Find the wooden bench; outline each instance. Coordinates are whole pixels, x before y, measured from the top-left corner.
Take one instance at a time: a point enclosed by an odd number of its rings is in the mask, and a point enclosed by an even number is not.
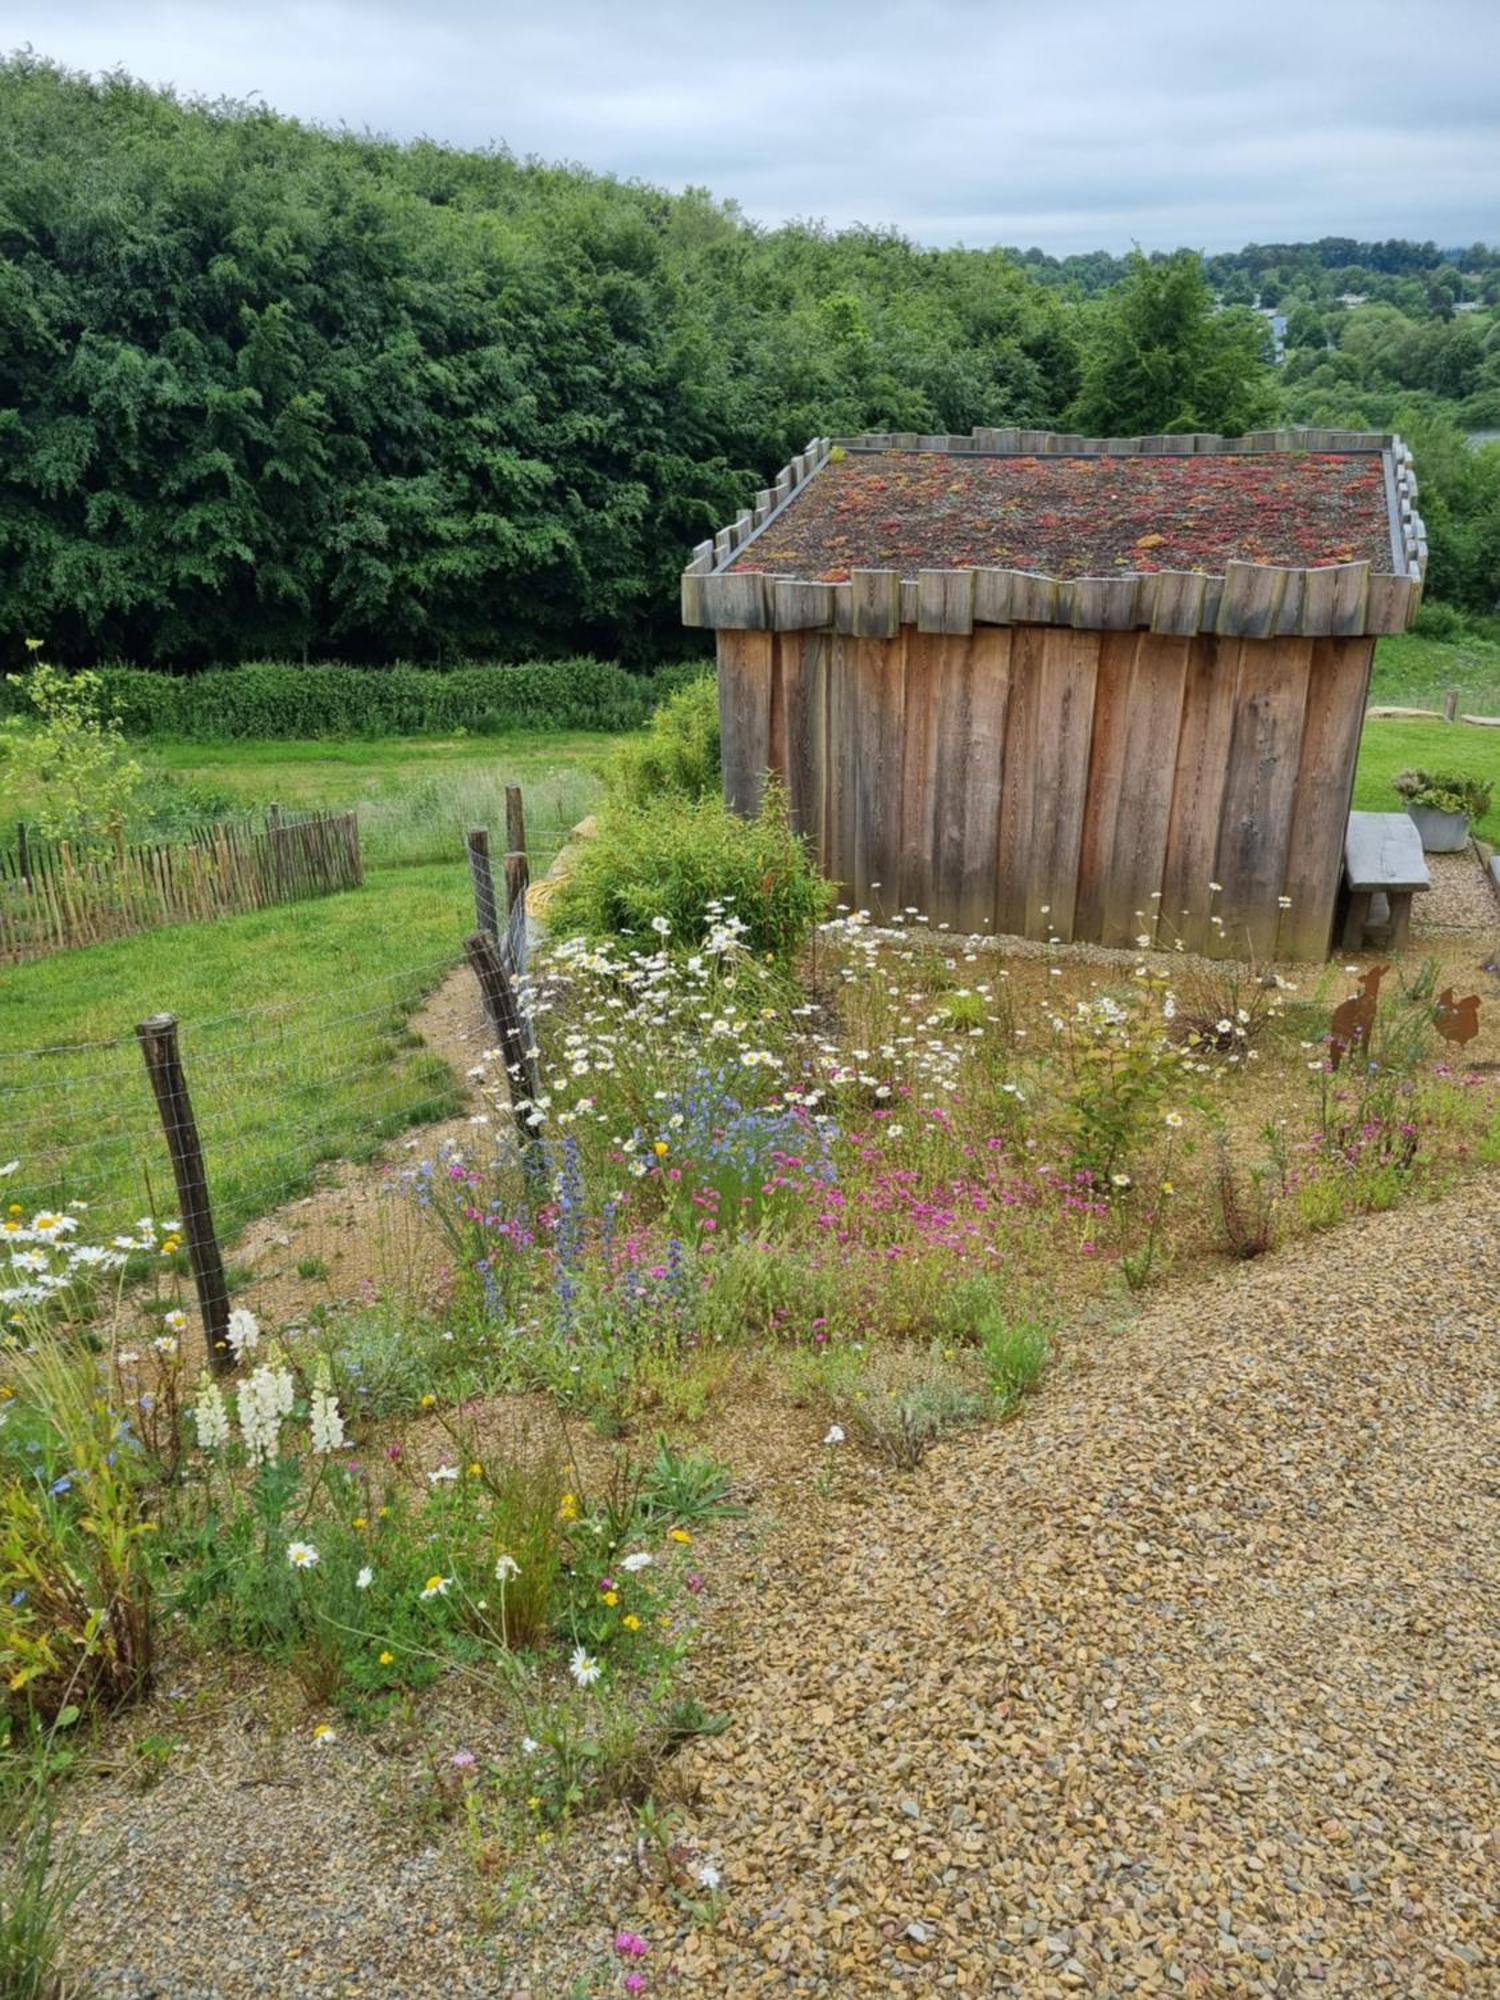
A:
[[[1345,873],[1348,897],[1341,947],[1350,953],[1362,949],[1367,930],[1381,921],[1375,909],[1376,898],[1384,898],[1388,911],[1388,946],[1400,950],[1407,942],[1413,893],[1431,888],[1430,877],[1417,827],[1406,813],[1352,812],[1349,817],[1345,846]]]

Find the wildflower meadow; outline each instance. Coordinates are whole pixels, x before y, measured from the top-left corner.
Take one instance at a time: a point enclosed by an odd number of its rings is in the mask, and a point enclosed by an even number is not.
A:
[[[233,1309],[227,1372],[208,1372],[176,1216],[144,1214],[113,1227],[79,1203],[45,1210],[29,1201],[25,1157],[4,1163],[0,1600],[7,1794],[21,1826],[9,1904],[56,1938],[88,1872],[72,1849],[36,1857],[70,1784],[143,1709],[200,1673],[277,1689],[277,1729],[313,1760],[394,1756],[407,1818],[450,1830],[465,1863],[475,1935],[497,1939],[537,1857],[626,1823],[638,1865],[601,1938],[597,1993],[652,1989],[651,1910],[712,1927],[725,1911],[724,1859],[686,1833],[673,1771],[684,1745],[734,1729],[733,1709],[703,1703],[694,1662],[707,1623],[754,1616],[729,1581],[767,1525],[735,1471],[733,1432],[764,1415],[805,1450],[810,1496],[887,1476],[918,1477],[930,1452],[957,1429],[1018,1419],[1048,1370],[1109,1341],[1147,1295],[1441,1188],[1500,1154],[1494,1081],[1437,1039],[1434,965],[1403,965],[1355,1047],[1330,1039],[1330,1011],[1350,980],[1189,958],[1147,917],[1138,951],[1110,956],[947,936],[912,909],[884,929],[829,902],[772,802],[770,827],[713,836],[781,840],[799,877],[710,894],[688,921],[677,902],[544,940],[519,987],[531,1043],[511,1069],[491,1050],[463,1078],[465,1120],[430,1146],[420,1133],[377,1168],[379,1215],[432,1253],[359,1297]],[[619,810],[690,828],[709,808],[665,794]]]

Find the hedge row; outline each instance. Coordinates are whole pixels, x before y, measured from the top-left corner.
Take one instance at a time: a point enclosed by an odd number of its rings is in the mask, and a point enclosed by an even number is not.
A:
[[[206,670],[187,677],[131,667],[103,669],[108,701],[130,736],[198,739],[408,736],[580,729],[622,731],[640,727],[664,697],[706,671],[702,665],[634,675],[609,662],[578,658],[546,663],[468,666],[445,669],[398,666],[381,668],[270,663]],[[22,690],[0,680],[0,711],[25,709]]]

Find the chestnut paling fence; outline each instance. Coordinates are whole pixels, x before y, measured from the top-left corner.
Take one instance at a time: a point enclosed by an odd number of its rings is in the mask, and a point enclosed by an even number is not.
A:
[[[68,841],[46,841],[22,824],[0,850],[0,962],[17,962],[181,922],[206,920],[358,887],[362,873],[357,817],[353,812],[284,813],[274,807],[264,815],[208,823],[179,840],[82,848]]]

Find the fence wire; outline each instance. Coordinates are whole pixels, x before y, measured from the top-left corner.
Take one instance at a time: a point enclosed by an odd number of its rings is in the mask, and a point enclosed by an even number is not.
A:
[[[405,1129],[457,1114],[464,1102],[462,1074],[414,1034],[410,1016],[450,973],[458,976],[459,1005],[472,1016],[476,1041],[483,1037],[479,992],[456,954],[297,1005],[272,1007],[179,1024],[179,1045],[220,1241],[313,1186],[327,1161],[363,1158]],[[29,1208],[86,1203],[91,1237],[128,1229],[144,1215],[175,1216],[180,1205],[167,1145],[139,1042],[133,1032],[108,1043],[0,1053],[1,1151],[21,1164],[4,1184],[6,1194]]]
[[[405,1135],[468,1109],[466,1068],[493,1039],[477,981],[463,960],[463,940],[472,923],[457,922],[452,953],[333,988],[242,1009],[179,1018],[176,1039],[203,1169],[192,1187],[207,1192],[216,1240],[230,1251],[248,1224],[286,1208],[344,1171],[337,1163],[366,1161]],[[114,1037],[0,1050],[0,1168],[14,1157],[18,1169],[0,1182],[0,1206],[16,1201],[26,1210],[82,1206],[81,1239],[100,1242],[136,1230],[142,1218],[177,1219],[184,1205],[145,1056],[133,1022]],[[537,880],[568,837],[574,801],[559,795],[554,810],[534,814],[527,844],[531,876]],[[504,884],[500,890],[496,927],[502,958],[514,976],[526,972],[529,938],[524,901],[505,913]],[[449,977],[455,982],[440,1014],[433,1048],[414,1029],[413,1017]],[[276,1220],[277,1242],[298,1234],[296,1223]]]

